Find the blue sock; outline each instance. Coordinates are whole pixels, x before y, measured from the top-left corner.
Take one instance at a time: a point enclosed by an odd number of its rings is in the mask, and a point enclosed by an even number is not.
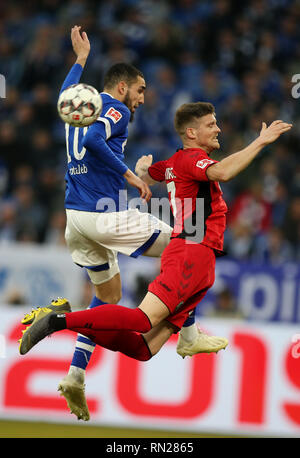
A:
[[[100,299],[95,296],[94,296],[88,308],[90,309],[91,308],[97,307],[97,306],[105,304],[106,303],[100,300]]]
[[[72,360],[71,365],[81,369],[85,370],[88,364],[96,344],[86,337],[80,334],[78,334],[76,345]],[[103,302],[95,296],[94,296],[88,308],[93,308],[105,304],[105,302]]]
[[[186,320],[183,325],[183,327],[187,327],[193,325],[195,322],[195,308]]]

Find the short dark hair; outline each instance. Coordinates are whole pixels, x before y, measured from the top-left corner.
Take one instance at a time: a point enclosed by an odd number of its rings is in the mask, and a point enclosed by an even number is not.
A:
[[[193,122],[196,119],[198,119],[208,114],[215,114],[215,107],[211,103],[205,102],[196,102],[194,103],[187,103],[180,106],[177,110],[175,114],[174,124],[176,132],[181,136],[185,134],[185,129],[189,123]]]
[[[143,73],[131,64],[123,63],[117,63],[112,66],[107,72],[104,77],[104,88],[111,89],[117,85],[121,81],[125,81],[129,86],[135,82],[139,76],[144,78]]]

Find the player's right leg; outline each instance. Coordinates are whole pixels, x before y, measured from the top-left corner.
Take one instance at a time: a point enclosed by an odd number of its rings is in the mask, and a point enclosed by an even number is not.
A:
[[[92,308],[100,306],[107,303],[118,303],[121,297],[121,281],[116,254],[84,236],[86,230],[85,225],[91,225],[91,219],[89,213],[85,214],[85,219],[79,218],[78,212],[67,210],[67,222],[65,238],[72,257],[73,261],[80,266],[85,267],[91,281],[95,288],[95,294],[88,308]],[[78,419],[89,420],[89,411],[85,396],[85,375],[90,359],[95,347],[95,343],[91,341],[88,337],[78,334],[76,344],[68,373],[59,383],[58,390],[66,399],[70,411],[76,415]]]

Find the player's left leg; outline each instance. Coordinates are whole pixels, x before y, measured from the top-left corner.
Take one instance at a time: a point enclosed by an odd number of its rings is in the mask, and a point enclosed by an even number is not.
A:
[[[75,414],[80,419],[87,421],[90,417],[89,411],[85,395],[85,380],[86,370],[95,347],[96,343],[84,335],[78,334],[75,348],[69,370],[66,376],[58,383],[58,390],[65,399],[71,412]],[[118,272],[109,280],[99,284],[95,284],[95,294],[88,309],[98,307],[107,303],[118,303],[121,298],[121,279]],[[95,277],[93,277],[95,281],[100,281],[99,275]]]
[[[113,351],[119,351],[130,357],[143,361],[147,361],[156,353],[173,332],[173,328],[169,323],[165,323],[166,331],[158,333],[159,324],[144,335],[133,331],[122,330],[123,327],[137,327],[145,331],[151,328],[150,320],[141,309],[127,309],[113,304],[101,307],[98,311],[94,309],[81,312],[68,313],[68,316],[77,315],[75,321],[66,323],[66,315],[62,315],[64,311],[70,312],[70,305],[64,298],[59,305],[56,300],[54,305],[38,309],[30,314],[32,319],[26,321],[31,323],[25,331],[20,342],[20,353],[24,354],[34,345],[43,338],[66,327],[76,332],[80,332],[88,341],[102,346]],[[81,383],[67,376],[61,383],[60,393],[66,398],[70,410],[80,419],[89,420],[89,412],[84,393]],[[152,321],[158,320],[160,301],[150,293],[143,306],[146,308],[150,301],[154,300],[153,309],[157,311]],[[96,330],[102,325],[120,328],[120,331]],[[121,321],[113,317],[113,313],[122,311]],[[101,321],[97,320],[100,311]],[[163,309],[163,315],[169,312]],[[94,318],[89,316],[93,313]],[[56,313],[57,309],[61,313]]]
[[[176,328],[170,323],[164,320],[162,322],[155,326],[149,331],[143,334],[133,331],[120,330],[114,331],[97,331],[93,330],[89,331],[84,331],[92,338],[94,343],[112,351],[118,351],[130,357],[140,361],[147,361],[157,354],[161,348],[173,333]]]
[[[66,210],[67,222],[65,234],[66,242],[71,254],[73,262],[85,269],[91,281],[95,288],[95,294],[88,308],[93,308],[98,307],[106,303],[118,303],[121,297],[121,282],[117,257],[115,252],[104,247],[98,242],[92,238],[98,235],[96,223],[98,215],[90,212],[79,212],[75,210]],[[85,336],[78,335],[75,348],[69,369],[67,375],[59,382],[58,389],[66,399],[71,411],[81,418],[88,419],[89,415],[87,404],[85,398],[85,373],[95,346],[93,342]]]
[[[114,304],[105,304],[100,307],[83,311],[78,311],[71,313],[58,313],[46,307],[38,310],[31,325],[26,328],[20,341],[20,354],[25,354],[35,345],[47,336],[55,332],[66,329],[85,335],[93,340],[93,336],[97,334],[97,331],[110,331],[114,330],[127,331],[134,331],[145,334],[169,315],[169,310],[161,300],[149,291],[140,305],[140,306],[134,309]]]

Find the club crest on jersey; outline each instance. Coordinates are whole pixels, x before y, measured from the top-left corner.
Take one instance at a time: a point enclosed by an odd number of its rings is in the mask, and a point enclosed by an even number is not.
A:
[[[197,167],[202,168],[200,169],[204,169],[207,165],[214,163],[214,161],[209,159],[205,159],[197,161],[196,166]]]
[[[104,116],[110,118],[115,124],[122,118],[122,114],[119,111],[112,107],[111,106]]]

